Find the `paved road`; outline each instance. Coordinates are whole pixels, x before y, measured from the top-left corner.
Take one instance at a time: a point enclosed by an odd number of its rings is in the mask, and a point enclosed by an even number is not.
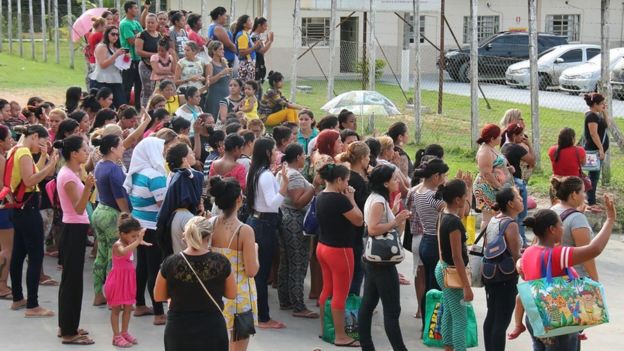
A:
[[[618,239],[610,242],[608,247],[599,259],[598,264],[601,280],[605,283],[606,293],[609,303],[611,323],[586,331],[590,340],[583,343],[585,349],[598,350],[619,350],[624,346],[624,307],[624,280],[621,279],[622,263],[621,258],[624,253],[624,243]],[[0,349],[4,351],[43,350],[76,350],[80,347],[62,346],[56,336],[57,318],[39,319],[25,319],[22,312],[9,311],[9,301],[0,301]],[[313,350],[318,347],[322,350],[345,350],[320,341],[316,336],[319,329],[319,321],[293,318],[274,307],[272,313],[274,318],[284,321],[288,326],[286,330],[261,331],[252,339],[249,350],[268,351]],[[81,327],[88,329],[96,344],[84,350],[115,350],[111,345],[111,334],[108,309],[91,307],[92,294],[91,271],[92,260],[87,259],[85,278],[85,291]],[[421,322],[412,317],[416,304],[412,286],[401,286],[401,302],[402,306],[401,327],[405,341],[409,350],[419,350],[426,349],[419,340]],[[151,325],[151,316],[131,319],[130,330],[140,340],[140,345],[132,348],[138,350],[163,350],[163,328]],[[391,350],[384,333],[381,305],[373,320],[373,336],[378,350]],[[56,309],[58,287],[40,287],[40,301],[43,306]],[[486,315],[484,289],[475,289],[475,298],[474,305],[479,326]],[[530,340],[528,335],[524,334],[516,341],[508,343],[507,351],[525,351],[530,349]],[[45,271],[60,280],[60,273],[55,268],[55,259],[45,257]],[[399,267],[399,271],[409,276],[411,272],[411,254]],[[276,290],[270,289],[271,306],[277,306]],[[481,344],[476,350],[484,350]],[[480,340],[482,340],[482,330],[480,330]]]
[[[584,112],[588,110],[582,96],[570,95],[566,93],[552,90],[552,91],[539,91],[539,103],[541,107],[546,107],[576,112]],[[526,104],[530,104],[530,91],[526,89],[511,88],[503,84],[480,83],[485,95],[489,99],[506,101]],[[470,96],[470,83],[459,83],[452,80],[445,73],[444,90],[445,93],[467,96]],[[438,81],[437,76],[426,75],[422,77],[421,86],[423,90],[434,91],[438,91]],[[613,98],[613,106],[614,116],[619,117],[624,117],[624,101]],[[394,83],[393,79],[384,78],[384,81]]]

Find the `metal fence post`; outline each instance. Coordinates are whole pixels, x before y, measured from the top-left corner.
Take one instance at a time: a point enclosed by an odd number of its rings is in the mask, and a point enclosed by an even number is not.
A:
[[[35,46],[34,27],[33,0],[29,0],[29,30],[31,41],[31,57],[34,61],[35,57]]]
[[[82,0],[81,8],[83,13],[86,11],[86,0]]]
[[[68,35],[69,53],[69,57],[70,61],[69,66],[72,69],[74,69],[74,44],[72,38],[72,25],[73,21],[72,19],[71,4],[72,0],[67,0],[67,15]]]
[[[103,6],[103,0],[98,0],[98,7],[102,8]]]
[[[17,30],[18,34],[19,52],[20,57],[23,57],[23,40],[22,36],[23,32],[22,23],[22,6],[21,0],[17,0],[17,23],[18,27]]]
[[[478,0],[471,0],[470,5],[471,26],[470,30],[471,34],[470,57],[470,72],[471,80],[470,78],[471,101],[471,149],[476,150],[477,146],[477,142],[479,135],[479,95],[478,87],[479,83],[478,66]]]
[[[56,63],[60,65],[60,58],[59,27],[59,21],[58,4],[58,0],[54,0],[54,37],[55,49]]]
[[[43,61],[47,63],[47,30],[46,15],[46,11],[45,0],[41,0],[41,17],[42,37],[42,41]]]
[[[161,9],[161,0],[156,0],[155,5],[155,11],[156,13],[160,11]]]
[[[5,23],[5,20],[3,14],[3,5],[2,7],[3,2],[4,1],[0,0],[0,52],[4,51],[3,50],[3,44],[4,36],[3,23]],[[10,0],[9,1],[9,6],[10,4]]]
[[[528,0],[529,30],[529,49],[530,71],[530,92],[531,112],[532,138],[533,148],[536,156],[536,168],[540,168],[541,149],[540,144],[539,107],[538,84],[537,59],[538,54],[537,39],[536,0]]]
[[[376,7],[375,0],[370,0],[369,23],[368,43],[369,47],[368,50],[369,54],[368,69],[368,85],[367,89],[373,91],[375,90],[376,57],[375,52],[375,17]]]
[[[609,26],[609,14],[610,0],[601,0],[601,71],[600,90],[603,96],[605,96],[607,107],[606,111],[613,119],[612,88],[610,78],[610,72],[609,68],[610,58],[610,51],[609,40],[610,35]],[[602,178],[602,184],[609,184],[611,177],[610,157],[606,156],[602,166],[603,175]],[[613,125],[616,122],[611,121]]]
[[[443,110],[443,100],[444,78],[445,57],[444,54],[445,46],[444,42],[445,30],[445,23],[444,19],[445,13],[445,0],[440,0],[440,26],[439,59],[438,82],[438,88],[437,111],[438,114],[442,114]]]
[[[269,8],[269,0],[264,0],[262,1],[263,5],[262,16],[268,20]]]
[[[11,0],[9,0],[7,6],[8,10],[7,8],[8,17],[7,26],[9,49],[9,53],[12,54],[13,52],[13,27],[12,29],[13,24],[12,13],[12,5]]]
[[[421,111],[421,107],[420,64],[420,40],[421,36],[420,29],[420,0],[413,0],[412,2],[414,18],[413,19],[413,33],[415,54],[414,57],[414,102],[413,100],[414,108],[415,131],[414,138],[416,144],[420,144],[422,136],[422,128],[423,124]]]
[[[230,0],[231,4],[230,16],[231,20],[236,20],[236,9],[237,11],[236,4],[236,0]]]
[[[300,27],[301,21],[301,12],[300,14],[301,0],[295,0],[294,6],[293,23],[293,53],[291,66],[290,93],[290,98],[294,103],[296,100],[296,96],[297,92],[296,88],[297,82],[297,71],[298,51],[301,44],[301,39],[302,35]]]
[[[336,50],[335,45],[337,16],[336,11],[337,0],[331,0],[330,23],[329,48],[329,68],[327,86],[327,101],[331,100],[335,94],[333,94],[334,88],[334,67]]]

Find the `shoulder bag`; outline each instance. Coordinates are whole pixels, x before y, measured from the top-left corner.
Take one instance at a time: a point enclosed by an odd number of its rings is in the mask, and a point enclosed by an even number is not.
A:
[[[517,277],[515,262],[511,254],[508,249],[504,234],[508,226],[516,220],[510,219],[502,219],[499,223],[499,228],[498,235],[490,242],[488,242],[484,249],[483,266],[483,270],[482,274],[485,283],[494,283],[507,281],[516,277]]]
[[[484,287],[482,276],[483,268],[483,246],[478,245],[479,242],[486,233],[487,227],[482,230],[468,250],[469,260],[469,264],[472,272],[475,272],[471,276],[471,286],[477,288]]]
[[[401,242],[400,241],[400,234],[396,229],[392,229],[384,234],[375,236],[367,235],[366,244],[364,250],[363,260],[372,264],[385,265],[393,265],[402,262],[404,258],[404,250]],[[387,201],[384,202],[384,211],[386,214],[386,220],[388,217],[387,213],[389,209]]]
[[[180,254],[187,264],[202,287],[206,294],[214,304],[220,312],[224,318],[225,319],[227,318],[226,317],[221,307],[220,306],[212,296],[201,279],[200,278],[195,270],[186,257],[183,252],[180,252]]]
[[[232,341],[238,341],[248,339],[252,335],[256,334],[254,323],[254,317],[252,307],[241,313],[238,312],[238,298],[235,298],[235,309],[232,334]],[[236,231],[237,243],[236,252],[237,250],[236,279],[237,284],[239,280],[239,265],[240,263],[238,246],[240,234],[241,224]],[[250,295],[250,302],[252,291],[249,277],[247,277],[248,291]]]
[[[577,146],[574,146],[576,154],[578,165],[579,172],[579,176],[583,181],[585,189],[586,192],[592,190],[593,188],[592,183],[589,177],[583,172],[583,168],[580,163],[579,158],[580,157],[579,152]]]
[[[601,161],[599,157],[599,150],[586,150],[586,159],[585,163],[582,167],[583,170],[588,171],[600,171],[601,167]],[[608,131],[606,128],[601,143],[603,146],[607,137]]]
[[[465,287],[464,286],[458,271],[455,266],[448,265],[444,270],[443,274],[444,278],[444,287],[447,288],[461,289]],[[439,261],[443,261],[441,250],[441,244],[440,229],[441,225],[442,213],[438,217],[437,231],[438,241]],[[468,279],[469,285],[471,282],[471,274],[470,267],[466,266],[465,268]]]

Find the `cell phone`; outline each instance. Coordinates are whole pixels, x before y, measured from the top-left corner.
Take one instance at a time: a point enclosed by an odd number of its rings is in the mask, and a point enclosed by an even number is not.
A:
[[[130,51],[130,50],[126,48],[122,48],[122,49],[125,53],[129,53]]]

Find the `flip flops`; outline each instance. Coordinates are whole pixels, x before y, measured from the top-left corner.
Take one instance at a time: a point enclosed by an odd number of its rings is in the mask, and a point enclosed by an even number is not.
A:
[[[31,311],[27,310],[25,313],[25,318],[43,318],[54,317],[55,315],[54,311],[46,309],[42,307],[38,307],[36,312]]]
[[[357,340],[354,339],[349,342],[345,344],[340,344],[334,343],[335,346],[340,347],[361,347],[361,346]]]
[[[79,335],[77,335],[71,339],[67,340],[62,340],[62,344],[67,345],[91,345],[95,343],[93,340],[88,337],[87,336],[78,334]]]
[[[295,312],[294,311],[292,315],[295,317],[313,319],[317,319],[319,318],[319,314],[313,311],[309,310],[302,310],[304,311]]]
[[[40,280],[39,285],[44,286],[58,286],[59,284],[59,282],[51,278],[46,278],[48,279]]]

